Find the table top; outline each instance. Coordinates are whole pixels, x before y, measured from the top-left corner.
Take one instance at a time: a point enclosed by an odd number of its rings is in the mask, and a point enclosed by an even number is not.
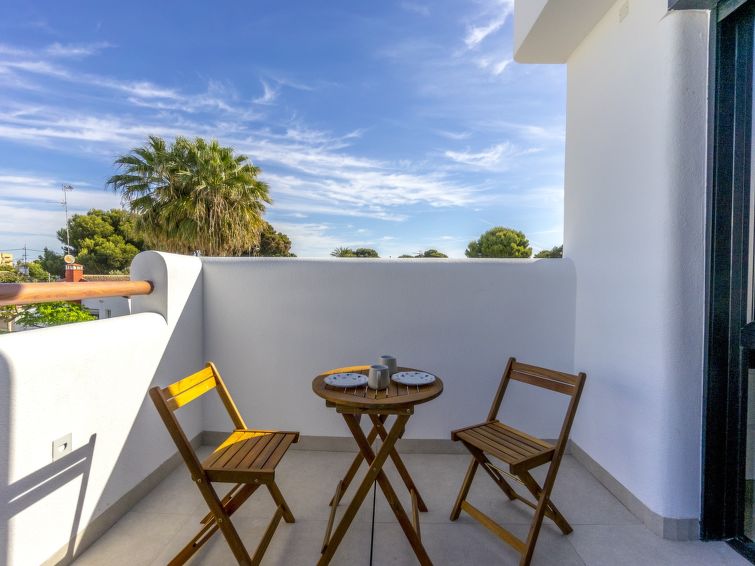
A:
[[[443,381],[437,376],[433,383],[421,386],[409,386],[398,384],[391,380],[387,390],[373,390],[365,386],[352,388],[333,387],[325,384],[324,379],[329,375],[348,372],[368,375],[369,365],[360,365],[333,369],[319,375],[311,382],[314,393],[336,406],[366,409],[399,409],[409,407],[429,401],[439,396],[443,390]],[[397,371],[423,371],[405,367],[399,367]]]

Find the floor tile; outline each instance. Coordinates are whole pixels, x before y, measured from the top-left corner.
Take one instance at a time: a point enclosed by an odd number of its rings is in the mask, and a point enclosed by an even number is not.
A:
[[[749,565],[747,561],[740,556],[724,542],[704,542],[700,541],[682,542],[665,540],[658,537],[641,525],[631,525],[621,526],[612,525],[608,526],[576,526],[574,532],[569,537],[571,543],[588,566],[600,566],[609,564],[613,566],[690,566]]]
[[[175,515],[129,512],[118,521],[115,525],[80,556],[74,563],[78,566],[146,566],[153,563],[155,556],[160,554],[168,541],[172,540],[189,518],[183,515]]]

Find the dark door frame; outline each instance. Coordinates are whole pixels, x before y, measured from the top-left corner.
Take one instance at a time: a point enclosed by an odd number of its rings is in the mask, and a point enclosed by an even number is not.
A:
[[[706,337],[706,367],[703,410],[703,469],[701,535],[705,539],[726,539],[751,560],[755,560],[755,545],[744,536],[745,472],[748,349],[752,344],[742,342],[748,337],[741,331],[748,321],[748,294],[750,231],[750,172],[752,149],[753,58],[753,1],[726,0],[714,11],[712,35],[713,51],[711,70],[714,83],[711,112],[713,141],[711,186],[708,197],[708,305]]]

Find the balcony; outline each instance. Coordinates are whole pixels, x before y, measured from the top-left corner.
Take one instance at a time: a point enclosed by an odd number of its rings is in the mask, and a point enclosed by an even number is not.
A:
[[[327,521],[328,501],[355,448],[342,421],[310,391],[311,378],[325,369],[370,361],[383,352],[444,377],[445,393],[417,410],[399,447],[430,508],[422,523],[423,540],[435,564],[518,563],[515,553],[467,516],[452,524],[447,518],[469,458],[448,440],[450,431],[485,415],[508,355],[540,365],[588,372],[588,381],[573,430],[571,447],[556,484],[554,498],[576,529],[565,537],[546,521],[534,558],[534,564],[730,564],[747,563],[724,543],[696,542],[699,513],[699,461],[687,458],[691,446],[700,442],[699,417],[686,420],[673,393],[648,389],[646,376],[627,366],[575,368],[575,271],[570,260],[332,260],[197,258],[145,252],[133,261],[132,278],[153,282],[154,292],[132,298],[132,315],[4,336],[0,342],[0,480],[3,490],[0,563],[160,564],[192,535],[205,509],[146,393],[152,384],[165,385],[200,368],[206,359],[215,361],[249,424],[303,432],[303,441],[278,468],[278,478],[298,521],[280,525],[264,562],[305,565],[316,561]],[[564,406],[558,396],[514,383],[501,412],[512,425],[544,438],[555,438]],[[416,562],[380,494],[376,511],[375,564]],[[219,402],[214,397],[188,407],[181,422],[196,444],[210,444],[230,426]],[[479,477],[470,499],[514,532],[526,529],[530,514],[517,504],[506,501],[488,478]],[[336,557],[337,563],[367,562],[372,505],[365,504]],[[252,549],[273,510],[267,497],[255,495],[238,514],[238,527]],[[233,563],[224,541],[218,536],[196,557],[197,564]],[[51,441],[71,432],[74,451],[51,463]],[[687,473],[669,477],[669,471],[686,463]],[[669,418],[670,408],[682,417]]]

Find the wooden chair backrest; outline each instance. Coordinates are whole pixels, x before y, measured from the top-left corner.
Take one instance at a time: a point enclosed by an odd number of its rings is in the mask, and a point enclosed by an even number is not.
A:
[[[571,397],[564,419],[558,441],[559,445],[566,442],[575,415],[586,377],[585,372],[574,375],[517,362],[515,358],[511,357],[508,362],[497,391],[488,416],[488,422],[496,419],[509,382],[513,380],[560,393]]]
[[[178,409],[187,405],[215,388],[236,429],[246,429],[246,425],[230,395],[216,367],[212,362],[208,362],[205,368],[164,388],[157,386],[150,388],[149,394],[170,434],[191,472],[194,479],[203,473],[200,463],[174,412]]]

